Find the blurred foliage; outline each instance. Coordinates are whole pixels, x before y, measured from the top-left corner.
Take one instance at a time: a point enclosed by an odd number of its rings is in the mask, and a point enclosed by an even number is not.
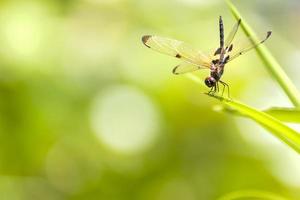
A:
[[[189,0],[160,1],[130,0],[67,0],[63,1],[37,0],[2,0],[0,6],[0,199],[16,200],[31,199],[155,199],[159,200],[178,199],[216,199],[228,193],[241,190],[258,190],[276,194],[291,199],[300,199],[300,157],[256,125],[244,119],[214,112],[212,108],[216,103],[204,94],[204,90],[184,77],[172,75],[171,70],[179,61],[151,52],[143,46],[140,40],[143,34],[155,34],[183,40],[204,51],[213,50],[218,43],[217,21],[220,14],[224,17],[226,31],[235,22],[223,1]],[[272,28],[273,34],[267,45],[299,88],[299,37],[300,29],[296,26],[299,15],[300,3],[295,0],[255,1],[233,1],[259,35]],[[255,53],[251,52],[234,61],[225,69],[224,80],[230,84],[233,97],[260,108],[268,106],[290,106],[289,101],[268,75]],[[207,77],[207,71],[194,73],[201,78]],[[239,37],[244,37],[243,33],[239,31]],[[296,124],[288,124],[295,129]]]

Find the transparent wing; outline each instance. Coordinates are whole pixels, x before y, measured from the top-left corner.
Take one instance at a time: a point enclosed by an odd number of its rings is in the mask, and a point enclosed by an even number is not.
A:
[[[201,69],[208,69],[205,67],[203,67],[196,65],[184,62],[180,64],[175,67],[172,72],[177,75],[180,74],[191,72]]]
[[[180,59],[191,64],[203,66],[203,67],[210,68],[210,59],[205,55],[199,51],[195,50],[188,45],[183,42],[172,39],[156,36],[146,35],[142,37],[142,41],[147,47],[157,51],[161,53],[175,57]]]
[[[225,43],[225,48],[226,48],[228,49],[232,42],[237,32],[241,22],[241,19],[239,19],[230,32],[226,38]]]
[[[266,41],[271,35],[271,31],[268,31],[265,37],[258,42],[254,43],[250,38],[248,38],[242,43],[238,43],[232,44],[232,49],[231,51],[226,53],[229,57],[227,63],[231,61],[239,56],[244,54],[249,51],[255,48]],[[237,44],[239,45],[234,45]]]

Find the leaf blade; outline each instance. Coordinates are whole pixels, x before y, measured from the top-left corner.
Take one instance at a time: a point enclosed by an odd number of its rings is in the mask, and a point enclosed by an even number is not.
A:
[[[264,111],[264,112],[282,121],[287,122],[296,123],[300,123],[300,109],[286,108],[281,108],[276,107],[272,108],[269,109],[265,110]]]
[[[233,113],[237,112],[242,115],[250,118],[258,123],[271,132],[277,138],[285,143],[297,152],[300,153],[300,133],[299,133],[286,125],[279,120],[268,114],[264,112],[258,110],[254,108],[240,102],[230,99],[218,96],[210,95],[208,95],[216,99],[220,100],[224,106],[233,111]],[[202,81],[196,76],[192,74],[187,74],[186,77],[192,80],[203,87],[204,87],[204,85]]]

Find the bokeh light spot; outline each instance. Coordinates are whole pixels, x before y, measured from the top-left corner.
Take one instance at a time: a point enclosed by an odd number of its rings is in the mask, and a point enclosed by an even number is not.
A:
[[[159,118],[157,109],[150,99],[137,89],[127,86],[113,86],[108,88],[98,96],[96,98],[92,108],[91,119],[92,126],[97,136],[102,142],[113,150],[122,153],[136,153],[146,149],[154,142],[157,136],[159,125]]]
[[[12,3],[7,5],[5,10],[0,15],[0,21],[2,24],[2,29],[0,32],[2,39],[3,47],[2,54],[11,59],[14,58],[14,59],[18,58],[22,61],[26,61],[35,59],[35,57],[41,49],[41,47],[45,42],[49,24],[48,8],[46,8],[46,4],[41,4],[32,2],[28,3],[20,3]]]

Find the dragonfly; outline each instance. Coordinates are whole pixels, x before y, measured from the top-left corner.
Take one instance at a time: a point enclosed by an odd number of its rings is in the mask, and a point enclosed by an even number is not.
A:
[[[142,37],[142,41],[145,46],[163,54],[175,57],[183,61],[183,62],[175,67],[172,72],[177,75],[195,71],[201,69],[210,69],[210,75],[204,79],[204,83],[210,90],[207,94],[214,94],[219,91],[219,83],[223,85],[222,96],[224,92],[225,88],[228,88],[228,97],[230,97],[229,86],[226,82],[222,81],[221,78],[224,72],[225,65],[241,55],[255,48],[266,41],[270,37],[272,32],[270,31],[267,32],[265,37],[257,42],[253,42],[249,39],[247,44],[244,47],[240,48],[233,43],[236,34],[241,24],[241,19],[238,20],[229,33],[225,39],[224,36],[224,27],[222,17],[221,15],[219,18],[219,47],[214,50],[211,55],[205,54],[198,50],[194,49],[184,42],[173,39],[152,35],[145,35]]]

